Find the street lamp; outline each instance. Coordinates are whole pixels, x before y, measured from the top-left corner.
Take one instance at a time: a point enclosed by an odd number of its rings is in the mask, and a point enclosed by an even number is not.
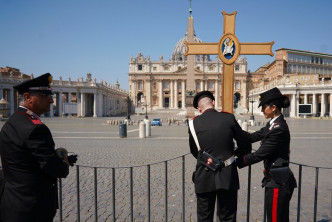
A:
[[[131,107],[131,103],[130,98],[128,95],[125,101],[127,102],[127,119],[130,120]]]
[[[144,106],[145,106],[145,112],[146,110],[145,115],[145,119],[148,119],[147,110],[147,108],[148,104],[146,102]]]
[[[250,99],[252,100],[250,100],[252,112],[251,113],[250,120],[254,120],[252,121],[256,120],[254,119],[253,110],[253,103],[255,102],[253,98]]]

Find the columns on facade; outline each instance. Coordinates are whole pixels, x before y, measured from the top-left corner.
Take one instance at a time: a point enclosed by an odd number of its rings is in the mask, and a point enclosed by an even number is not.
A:
[[[290,117],[295,117],[297,116],[296,107],[296,102],[297,98],[296,93],[295,93],[291,95],[291,108]]]
[[[148,106],[149,108],[150,106],[150,110],[152,108],[152,104],[151,89],[151,80],[149,79],[147,80],[146,81],[146,91],[145,89],[146,93],[146,102]]]
[[[186,95],[185,84],[185,80],[182,80],[182,84],[181,82],[182,86],[181,85],[182,93],[182,104],[181,102],[182,106],[182,107],[180,108],[185,109],[186,102],[185,99],[185,95],[186,97],[185,93]]]
[[[200,90],[203,91],[204,89],[204,80],[201,80],[200,83]]]
[[[163,108],[163,81],[161,80],[159,80],[159,107],[160,109]]]
[[[9,104],[10,102],[9,106],[10,104],[10,110],[9,108],[10,112],[10,115],[14,114],[14,92],[13,88],[10,88],[9,91],[9,102],[10,100]]]
[[[317,97],[316,96],[318,95],[314,94],[313,95],[312,103],[314,104],[312,104],[313,108],[312,113],[313,111],[313,115],[315,115],[317,112],[317,103],[316,99]]]
[[[136,80],[132,80],[132,92],[131,90],[132,94],[132,97],[134,105],[137,106],[137,102],[136,95],[137,97],[136,86]]]
[[[61,117],[63,113],[63,109],[62,105],[63,107],[62,100],[62,90],[60,90],[58,96],[59,94],[59,101],[58,99],[59,103],[59,108],[58,106],[59,111],[58,114],[59,112],[59,117]]]
[[[178,109],[179,108],[178,105],[178,86],[177,81],[179,80],[175,80],[174,83],[174,95],[175,93],[174,98],[174,108]]]
[[[97,95],[99,94],[95,93],[94,92],[94,96],[93,111],[93,117],[97,117]]]
[[[304,104],[308,104],[308,94],[304,94]]]
[[[218,80],[215,80],[215,91],[214,89],[215,93],[215,108],[218,108],[219,106],[219,93]]]
[[[173,104],[174,102],[174,89],[173,82],[174,84],[173,80],[170,80],[170,103],[169,108],[174,108]]]
[[[81,115],[82,117],[85,116],[85,105],[84,107],[85,101],[84,96],[85,94],[81,92]]]
[[[320,116],[322,116],[323,117],[326,112],[325,96],[327,94],[323,93],[321,95],[321,111]]]
[[[208,80],[205,80],[204,90],[206,90],[204,91],[208,90]]]

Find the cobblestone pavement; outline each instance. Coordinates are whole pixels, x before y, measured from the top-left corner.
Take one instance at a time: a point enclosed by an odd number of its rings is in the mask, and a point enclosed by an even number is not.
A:
[[[80,221],[95,221],[95,176],[94,172],[97,171],[97,213],[98,221],[113,221],[113,206],[115,210],[116,221],[131,221],[131,217],[136,221],[165,221],[166,217],[165,204],[165,192],[167,192],[167,213],[168,221],[182,221],[183,211],[182,199],[183,195],[182,170],[184,158],[185,194],[185,221],[196,221],[196,200],[191,176],[195,166],[195,160],[189,152],[187,127],[184,123],[167,125],[165,117],[162,127],[152,127],[152,138],[139,139],[138,124],[129,125],[127,131],[127,138],[119,138],[119,126],[106,124],[108,120],[120,118],[44,118],[43,120],[51,130],[57,147],[63,147],[79,155],[78,166],[72,168],[69,176],[62,180],[63,206],[63,221],[77,221],[78,216],[77,203],[77,168],[79,171]],[[332,169],[307,167],[312,166],[331,168],[332,150],[332,121],[315,119],[294,119],[286,118],[291,132],[291,162],[307,165],[302,167],[301,221],[313,221],[314,211],[315,177],[318,168],[319,173],[318,182],[317,221],[328,221],[331,215],[332,187]],[[262,162],[252,166],[250,209],[250,221],[263,221],[263,191],[261,187],[262,171]],[[248,168],[239,170],[241,187],[238,199],[238,221],[246,221],[247,207]],[[296,221],[297,215],[298,193],[299,189],[295,189],[291,203],[290,216],[290,221]],[[291,167],[298,181],[299,171],[298,165],[292,163]],[[165,168],[167,160],[167,191],[165,187]],[[148,188],[148,169],[150,169],[150,198]],[[261,126],[248,127],[250,132],[260,128]],[[250,116],[236,116],[242,120],[248,120]],[[262,117],[256,117],[256,121],[267,123]],[[144,116],[133,116],[132,119],[136,120],[144,118]],[[59,210],[54,221],[59,221]],[[131,215],[131,200],[133,204],[133,215]],[[150,219],[147,213],[150,202]],[[256,143],[253,148],[257,149],[260,143]],[[182,121],[184,117],[176,117]],[[0,122],[1,128],[4,122]],[[150,120],[154,117],[149,115]],[[112,172],[114,167],[114,176]]]

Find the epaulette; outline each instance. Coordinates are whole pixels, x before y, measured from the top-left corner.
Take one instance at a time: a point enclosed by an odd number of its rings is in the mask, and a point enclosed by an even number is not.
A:
[[[269,131],[271,131],[273,129],[280,127],[279,123],[271,123],[273,124],[269,127]]]
[[[28,117],[34,125],[38,125],[43,124],[40,120],[36,115],[36,114],[31,111],[32,110],[27,110],[26,113],[28,116]]]

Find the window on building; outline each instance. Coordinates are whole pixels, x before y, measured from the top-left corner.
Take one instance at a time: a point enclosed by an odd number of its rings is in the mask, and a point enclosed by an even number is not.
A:
[[[240,90],[240,83],[241,82],[237,81],[235,83],[235,90]]]
[[[323,64],[323,58],[319,58],[320,60],[320,64]]]
[[[235,65],[235,71],[239,71],[239,65]]]
[[[138,81],[138,90],[142,90],[143,89],[143,85],[142,81]]]
[[[178,87],[179,90],[183,89],[182,88],[182,84],[179,84]]]
[[[142,65],[138,65],[138,70],[141,71],[142,69]]]
[[[168,65],[167,67],[166,65],[164,68],[165,71],[168,71],[169,69]]]
[[[200,84],[198,83],[196,83],[196,90],[199,90],[200,88]]]
[[[157,67],[154,66],[153,69],[153,71],[157,71]]]
[[[213,81],[209,81],[209,89],[211,89],[211,91],[214,87]]]
[[[196,67],[197,70],[200,70],[200,67]]]
[[[291,73],[291,66],[292,65],[288,64],[287,71],[289,73]]]
[[[170,82],[166,81],[164,83],[164,89],[169,89],[169,83]]]
[[[181,66],[178,66],[178,70],[181,70]]]
[[[213,71],[214,67],[213,69],[213,66],[209,66],[209,70],[212,71]]]

